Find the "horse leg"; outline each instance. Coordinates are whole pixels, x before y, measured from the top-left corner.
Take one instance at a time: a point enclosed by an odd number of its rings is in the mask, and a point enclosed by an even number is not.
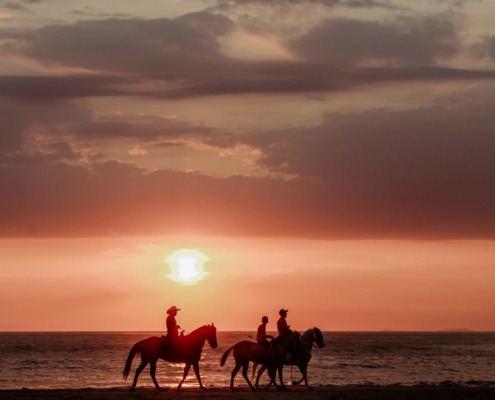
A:
[[[267,391],[273,383],[274,384],[276,385],[275,379],[276,375],[276,367],[271,368],[273,367],[268,368],[267,366],[268,372],[268,374],[270,378],[270,381],[266,388],[263,390]]]
[[[155,376],[156,370],[157,360],[155,360],[150,362],[150,375],[155,385],[156,389],[161,390],[162,390],[158,384]]]
[[[201,381],[201,379],[199,371],[199,363],[197,362],[193,364],[193,369],[198,380],[200,387],[202,390],[206,390],[206,389],[203,385]]]
[[[259,389],[259,382],[260,378],[265,370],[266,370],[266,368],[263,364],[262,366],[258,373],[255,385],[256,389]]]
[[[283,371],[283,366],[279,366],[278,368],[280,383],[281,381],[281,387],[283,390],[287,390],[287,389],[284,384],[283,380],[283,376],[282,369]]]
[[[303,377],[298,381],[294,381],[293,380],[292,385],[298,385],[304,380],[304,376],[303,367],[301,365],[303,364],[297,364],[298,367]],[[306,366],[307,368],[307,363]]]
[[[189,372],[191,365],[191,364],[186,363],[184,370],[183,378],[181,382],[179,383],[178,388],[179,392],[181,389],[182,385],[186,378]]]
[[[302,364],[298,365],[301,372],[303,376],[304,382],[305,380],[305,385],[308,389],[312,389],[313,388],[308,385],[307,374],[307,370],[308,364]]]
[[[137,369],[136,368],[135,377],[133,383],[130,390],[134,390],[136,386],[138,378],[140,374],[147,365],[149,363],[143,359]]]
[[[255,389],[248,378],[247,374],[248,372],[249,365],[249,361],[246,361],[243,365],[243,369],[242,374],[245,379],[247,382],[250,388],[254,391],[255,391]]]
[[[236,364],[232,372],[231,377],[231,383],[230,387],[232,391],[234,390],[234,386],[233,385],[234,379],[237,373],[241,367],[242,365],[240,362],[239,364],[236,360]]]
[[[253,361],[252,368],[252,375],[251,380],[254,380],[256,371],[258,364],[254,362]]]

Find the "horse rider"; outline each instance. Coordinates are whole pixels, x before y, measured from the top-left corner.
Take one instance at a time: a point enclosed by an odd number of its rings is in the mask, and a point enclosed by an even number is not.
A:
[[[262,319],[262,324],[259,325],[256,338],[258,344],[265,347],[269,349],[273,358],[274,357],[273,350],[271,343],[267,340],[269,338],[273,340],[274,338],[273,336],[269,335],[266,334],[266,326],[269,321],[267,316],[263,316]],[[252,379],[254,379],[255,374],[257,367],[258,364],[253,362],[252,371]]]
[[[171,306],[167,311],[168,316],[166,320],[167,332],[167,337],[162,336],[162,350],[167,350],[178,351],[182,354],[182,339],[179,335],[178,329],[180,329],[180,327],[177,323],[175,318],[180,310],[175,306]]]
[[[283,335],[283,334],[288,332],[292,333],[292,330],[290,329],[290,325],[288,325],[286,320],[287,316],[287,312],[290,310],[285,309],[281,309],[279,312],[280,317],[278,321],[277,322],[277,328],[279,336]],[[294,349],[290,352],[294,358],[295,365],[296,363],[297,365],[298,361],[297,349]]]
[[[288,325],[286,320],[287,316],[287,312],[290,310],[282,309],[279,312],[280,317],[278,321],[277,322],[277,328],[279,336],[287,332],[292,332],[290,329],[290,325]]]
[[[269,321],[267,316],[263,316],[262,319],[262,324],[259,325],[256,340],[257,338],[257,343],[261,345],[270,349],[271,348],[270,343],[267,339],[269,338],[273,340],[274,338],[273,336],[269,335],[266,334],[266,326]]]
[[[167,335],[170,339],[172,343],[177,342],[179,339],[179,334],[178,330],[181,326],[178,326],[176,321],[175,318],[177,315],[178,311],[181,311],[176,306],[172,306],[167,310],[167,314],[169,314],[166,320],[167,331]]]

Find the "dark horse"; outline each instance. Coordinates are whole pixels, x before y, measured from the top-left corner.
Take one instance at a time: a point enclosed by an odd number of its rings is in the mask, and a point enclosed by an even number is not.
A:
[[[206,390],[202,384],[199,371],[199,362],[205,341],[208,341],[212,349],[217,347],[216,329],[213,324],[200,327],[188,335],[184,337],[183,350],[183,354],[179,355],[175,352],[161,350],[160,341],[161,343],[161,337],[151,337],[135,344],[130,351],[123,373],[123,379],[127,380],[131,367],[132,362],[136,354],[141,354],[141,363],[136,370],[135,377],[132,385],[131,390],[135,389],[139,375],[148,364],[150,364],[150,375],[157,389],[162,390],[155,379],[156,365],[159,358],[167,361],[177,363],[185,363],[183,378],[178,387],[179,391],[186,378],[192,365],[201,389]]]
[[[300,339],[300,334],[296,332],[288,332],[272,340],[272,349],[259,344],[248,341],[243,341],[238,343],[227,350],[222,356],[220,366],[224,366],[230,352],[234,350],[233,354],[236,364],[232,372],[230,389],[234,390],[233,384],[235,376],[241,367],[243,368],[242,374],[252,390],[256,390],[248,379],[247,373],[250,361],[267,366],[271,380],[266,389],[268,389],[274,381],[276,369],[278,368],[281,387],[286,390],[283,382],[282,371],[282,366],[287,354],[287,352],[296,348]]]
[[[297,365],[303,376],[301,380],[296,382],[292,382],[293,386],[299,384],[304,380],[307,388],[312,389],[308,384],[307,375],[307,371],[308,365],[312,357],[311,351],[315,342],[319,349],[325,347],[323,336],[321,330],[316,327],[303,332],[299,345],[294,352],[297,354],[297,363],[291,353],[287,353],[283,365],[291,365],[289,366]],[[257,377],[255,386],[258,388],[259,380],[262,374],[267,369],[264,365],[260,370]],[[253,364],[253,374],[252,379],[254,379],[255,367]]]

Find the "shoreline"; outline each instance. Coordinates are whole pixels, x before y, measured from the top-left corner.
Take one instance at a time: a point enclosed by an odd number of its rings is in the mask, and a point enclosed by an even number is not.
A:
[[[495,399],[495,387],[426,386],[315,386],[312,391],[302,387],[289,387],[286,392],[272,388],[268,391],[261,390],[253,392],[246,387],[239,387],[233,392],[227,387],[216,387],[203,391],[198,388],[185,388],[179,392],[172,388],[161,391],[147,387],[139,387],[133,391],[121,388],[105,389],[88,388],[84,389],[30,389],[0,390],[0,399],[27,400],[73,400],[77,399],[88,400],[107,400],[166,399],[184,398],[189,399],[219,398],[228,399],[250,399],[265,400],[290,398],[295,400],[312,399],[322,399],[328,400],[332,397],[339,400],[362,400],[367,399],[380,400],[466,400],[470,399],[489,400]]]

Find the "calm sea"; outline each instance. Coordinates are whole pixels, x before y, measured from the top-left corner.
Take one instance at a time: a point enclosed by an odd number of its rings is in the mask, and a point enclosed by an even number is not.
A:
[[[327,347],[313,351],[313,357],[309,366],[309,380],[311,385],[351,385],[355,384],[378,385],[484,385],[495,386],[495,333],[404,333],[384,332],[376,333],[325,332],[324,336]],[[129,382],[122,382],[121,375],[128,353],[133,344],[150,336],[161,335],[153,332],[127,333],[0,333],[0,389],[26,388],[76,388],[129,387],[139,360],[134,360]],[[219,360],[224,351],[236,342],[247,339],[252,332],[218,332],[218,349],[212,350],[206,343],[200,365],[205,386],[228,386],[234,361],[231,354],[225,367],[219,367]],[[160,361],[157,368],[157,381],[164,386],[176,386],[181,377],[182,366]],[[138,386],[152,386],[148,367],[141,375]],[[197,386],[193,371],[186,382],[190,386]],[[284,368],[284,381],[290,381],[291,368]],[[236,379],[236,385],[246,385],[240,373]],[[298,379],[302,376],[294,369],[293,377]]]

